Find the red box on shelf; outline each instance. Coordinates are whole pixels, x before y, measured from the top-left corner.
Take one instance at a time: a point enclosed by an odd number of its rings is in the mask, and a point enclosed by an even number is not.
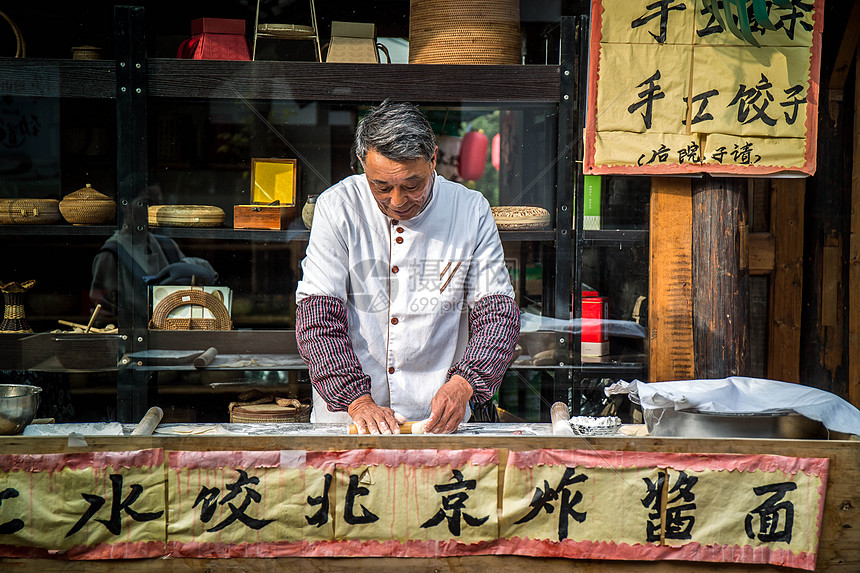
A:
[[[608,300],[600,295],[595,291],[583,291],[582,298],[581,355],[586,356],[603,356],[609,353],[609,339],[604,320],[608,318]]]
[[[239,19],[209,18],[204,17],[195,19],[191,21],[191,31],[192,35],[206,33],[235,34],[244,36],[245,32],[245,19]]]
[[[207,60],[250,60],[250,54],[245,37],[245,20],[210,18],[198,18],[191,22],[192,37],[182,42],[177,51],[177,58]]]

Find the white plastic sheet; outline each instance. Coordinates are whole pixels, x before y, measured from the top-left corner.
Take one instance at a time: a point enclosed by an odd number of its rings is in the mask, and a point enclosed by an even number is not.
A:
[[[647,383],[636,380],[631,383],[620,382],[604,389],[607,395],[627,393],[636,393],[643,409],[673,408],[678,410],[695,408],[703,411],[733,413],[769,412],[780,410],[792,410],[811,419],[821,422],[831,431],[860,435],[860,411],[845,400],[829,392],[812,387],[772,380],[743,377],[730,377],[723,379],[710,379]]]

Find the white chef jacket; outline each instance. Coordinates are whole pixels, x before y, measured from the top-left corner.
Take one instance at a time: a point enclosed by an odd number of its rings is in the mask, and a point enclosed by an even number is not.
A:
[[[495,222],[487,200],[479,193],[435,174],[431,200],[417,216],[405,221],[392,220],[378,208],[364,174],[351,176],[323,192],[317,200],[309,244],[302,265],[303,277],[297,286],[296,302],[313,295],[334,297],[346,302],[349,337],[364,372],[371,378],[371,396],[377,404],[388,407],[412,420],[429,418],[431,400],[446,381],[447,370],[462,357],[468,340],[468,312],[484,295],[514,296]],[[351,422],[347,412],[332,412],[314,388],[312,422]],[[464,420],[472,414],[468,407]]]

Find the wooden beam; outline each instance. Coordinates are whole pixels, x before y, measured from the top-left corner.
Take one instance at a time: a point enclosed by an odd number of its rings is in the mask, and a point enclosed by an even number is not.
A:
[[[660,381],[693,379],[694,373],[692,298],[692,196],[690,180],[685,178],[658,178],[654,177],[651,186],[650,232],[649,325],[649,381]]]
[[[848,401],[860,409],[860,75],[855,68],[855,87],[852,178],[851,183],[852,188],[851,197],[850,220],[849,257],[848,316]],[[854,12],[858,11],[858,4],[854,5]]]
[[[771,227],[774,240],[774,269],[770,281],[769,332],[767,378],[792,382],[800,382],[800,346],[803,274],[803,250],[805,179],[775,179],[771,195]]]
[[[774,271],[775,243],[774,236],[768,232],[760,232],[758,233],[750,233],[748,238],[749,252],[748,258],[750,275],[767,275]]]

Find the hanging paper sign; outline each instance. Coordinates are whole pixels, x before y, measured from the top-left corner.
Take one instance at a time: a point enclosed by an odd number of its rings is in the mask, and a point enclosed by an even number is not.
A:
[[[756,22],[750,5],[751,30],[760,47],[752,46],[724,30],[700,0],[595,0],[592,4],[592,19],[584,167],[587,174],[668,174],[699,173],[759,175],[787,172],[813,175],[815,170],[823,0],[792,1],[790,7],[768,4],[771,31]]]

